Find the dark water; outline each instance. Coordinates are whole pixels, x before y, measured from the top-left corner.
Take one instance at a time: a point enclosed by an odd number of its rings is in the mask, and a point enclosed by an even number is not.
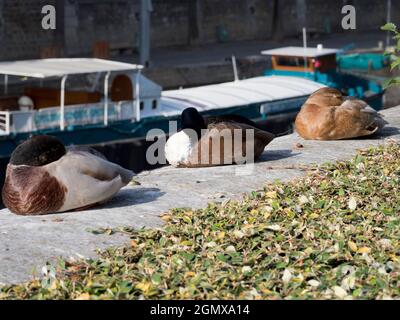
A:
[[[145,141],[145,139],[134,139],[118,143],[99,145],[93,147],[104,154],[109,161],[116,163],[137,173],[138,173],[144,170],[151,170],[162,166],[160,165],[150,165],[146,160],[146,152],[149,146],[155,142],[151,141]],[[292,113],[274,117],[266,121],[258,122],[259,127],[277,135],[287,134],[292,132],[292,124],[295,117],[296,113]],[[5,176],[5,172],[9,159],[10,158],[0,158],[0,187],[2,188]],[[0,198],[0,208],[4,207]]]

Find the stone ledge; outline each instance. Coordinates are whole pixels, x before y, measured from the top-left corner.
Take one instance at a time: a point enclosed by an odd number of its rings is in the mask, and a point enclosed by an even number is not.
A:
[[[94,257],[96,249],[125,243],[128,239],[123,235],[94,235],[86,230],[104,227],[132,226],[137,228],[146,227],[158,227],[162,225],[162,220],[158,216],[169,209],[176,207],[190,207],[199,208],[211,201],[222,201],[226,198],[240,198],[243,193],[260,188],[267,182],[271,182],[277,179],[284,181],[304,174],[303,166],[308,164],[347,159],[352,157],[358,149],[381,144],[387,138],[400,140],[400,106],[382,112],[389,124],[378,137],[339,141],[305,141],[295,134],[275,139],[267,148],[260,161],[255,164],[253,173],[249,175],[236,175],[239,166],[233,166],[193,169],[179,169],[167,167],[139,174],[137,178],[142,186],[125,188],[112,200],[106,205],[91,210],[39,217],[22,217],[14,215],[6,209],[0,211],[0,283],[12,283],[30,280],[34,267],[38,272],[47,261],[53,261],[58,257]],[[300,149],[295,147],[298,142],[304,147]]]

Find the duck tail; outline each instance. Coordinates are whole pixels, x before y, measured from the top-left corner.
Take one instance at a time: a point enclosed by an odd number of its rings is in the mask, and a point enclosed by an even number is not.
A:
[[[378,113],[377,114],[375,117],[375,122],[378,128],[381,129],[389,123]]]
[[[275,134],[269,132],[264,130],[259,130],[258,132],[259,136],[261,136],[263,140],[264,140],[266,144],[268,144],[273,140],[276,138]]]
[[[376,127],[377,129],[381,129],[389,123],[383,118],[383,116],[374,109],[371,107],[367,105],[365,108],[361,109],[361,112],[366,113],[372,116],[373,116],[371,127]]]
[[[119,173],[119,174],[123,183],[126,185],[130,183],[135,175],[137,174],[132,171],[121,167],[120,166]]]

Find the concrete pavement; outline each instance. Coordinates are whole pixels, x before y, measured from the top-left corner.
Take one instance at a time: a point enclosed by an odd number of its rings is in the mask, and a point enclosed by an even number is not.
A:
[[[152,171],[143,172],[136,177],[142,186],[124,188],[109,204],[91,210],[36,217],[23,217],[14,215],[6,209],[0,211],[0,283],[12,283],[30,280],[33,268],[39,271],[47,261],[54,262],[57,257],[92,257],[96,255],[95,250],[114,245],[123,245],[128,239],[122,234],[107,235],[95,235],[87,230],[103,227],[131,226],[136,228],[145,227],[158,227],[163,225],[159,215],[173,207],[202,207],[211,201],[222,201],[226,198],[240,198],[243,193],[260,188],[266,183],[276,179],[287,180],[303,175],[302,165],[351,158],[357,149],[380,144],[387,138],[400,139],[400,107],[382,111],[389,124],[379,136],[368,138],[343,141],[305,141],[295,134],[277,138],[267,147],[260,161],[255,164],[253,173],[249,175],[237,175],[243,167],[231,166],[196,169],[176,169],[169,166]],[[300,149],[294,146],[300,142],[304,147]]]

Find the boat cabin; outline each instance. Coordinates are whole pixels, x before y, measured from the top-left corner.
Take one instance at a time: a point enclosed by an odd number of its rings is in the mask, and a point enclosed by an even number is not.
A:
[[[321,45],[316,48],[288,47],[279,48],[270,50],[262,51],[262,54],[271,56],[272,64],[272,70],[276,71],[280,71],[283,73],[289,72],[290,73],[296,72],[305,73],[313,73],[317,72],[325,73],[336,70],[336,56],[339,50],[335,49],[324,49]]]
[[[142,66],[100,59],[84,58],[74,59],[46,59],[8,62],[0,62],[0,75],[3,75],[3,93],[0,97],[0,135],[7,135],[12,133],[33,132],[48,130],[73,130],[75,126],[90,125],[108,125],[112,122],[124,120],[139,121],[141,117],[147,116],[157,112],[160,107],[161,87],[144,77],[141,73]],[[79,85],[74,87],[87,87],[83,90],[74,90],[68,89],[79,74],[89,80],[89,85]]]

